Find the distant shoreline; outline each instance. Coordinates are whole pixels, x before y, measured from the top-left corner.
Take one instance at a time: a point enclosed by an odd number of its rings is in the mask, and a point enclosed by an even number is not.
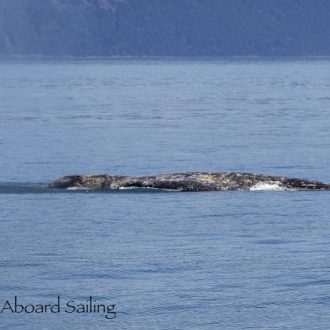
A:
[[[59,60],[57,61],[66,60],[103,60],[124,61],[129,60],[137,61],[154,60],[183,61],[225,61],[229,60],[231,61],[235,60],[240,61],[242,60],[247,61],[286,61],[290,60],[297,61],[320,60],[330,60],[330,56],[193,56],[187,57],[165,56],[97,56],[55,56],[33,55],[14,55],[6,56],[0,55],[0,61],[20,60],[24,61],[37,60]]]

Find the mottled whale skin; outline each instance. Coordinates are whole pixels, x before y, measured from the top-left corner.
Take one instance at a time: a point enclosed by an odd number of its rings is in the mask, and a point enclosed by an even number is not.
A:
[[[248,190],[330,190],[330,184],[314,181],[293,178],[247,173],[225,172],[212,173],[204,172],[190,172],[186,173],[178,173],[148,176],[131,176],[93,175],[86,175],[82,176],[78,175],[62,177],[48,184],[47,188],[66,189],[72,189],[111,190],[132,189],[137,188],[158,189],[178,191],[223,191]]]

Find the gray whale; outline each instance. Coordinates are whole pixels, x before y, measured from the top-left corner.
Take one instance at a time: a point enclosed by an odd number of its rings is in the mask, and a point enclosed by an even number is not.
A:
[[[248,173],[224,172],[211,173],[205,172],[189,172],[185,173],[178,173],[148,176],[128,176],[96,175],[77,175],[61,177],[47,185],[48,188],[65,189],[81,189],[104,190],[115,190],[140,188],[169,190],[178,191],[222,191],[245,190],[330,190],[330,184],[320,182],[294,178]]]

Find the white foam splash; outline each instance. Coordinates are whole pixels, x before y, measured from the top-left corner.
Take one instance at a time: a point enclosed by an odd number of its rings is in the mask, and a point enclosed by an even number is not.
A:
[[[278,182],[266,183],[268,182],[259,182],[251,187],[250,190],[253,191],[283,191],[288,190],[288,189],[284,187]]]
[[[151,192],[151,190],[160,191],[181,191],[178,189],[169,189],[161,188],[147,187],[143,187],[131,186],[129,187],[119,187],[119,190],[148,190],[146,191],[150,190]]]
[[[90,188],[84,187],[78,187],[72,186],[74,187],[70,187],[66,188],[66,190],[75,191],[82,191],[91,190]]]
[[[122,186],[118,188],[120,189],[118,190],[134,190],[139,189],[139,187],[133,186],[126,187]]]

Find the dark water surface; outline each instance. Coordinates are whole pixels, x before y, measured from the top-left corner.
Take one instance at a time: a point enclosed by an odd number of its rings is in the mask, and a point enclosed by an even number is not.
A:
[[[6,311],[0,315],[0,326],[6,329],[265,329],[328,329],[330,322],[330,192],[230,192],[208,193],[131,192],[109,193],[74,192],[47,192],[39,186],[60,176],[71,174],[104,173],[120,175],[145,175],[184,171],[239,171],[298,177],[330,182],[330,60],[292,61],[150,61],[73,60],[69,61],[1,61],[0,69],[0,308],[16,295],[24,303],[55,303],[59,294],[63,301],[85,302],[90,295],[100,303],[115,303],[118,314],[116,320],[106,320],[103,314],[12,314]]]

